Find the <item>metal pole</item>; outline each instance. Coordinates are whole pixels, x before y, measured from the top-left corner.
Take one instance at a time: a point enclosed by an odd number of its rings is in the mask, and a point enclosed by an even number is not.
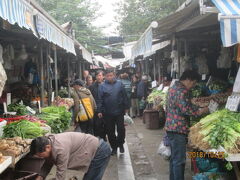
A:
[[[178,58],[178,78],[180,78],[181,74],[180,75],[181,69],[180,65],[181,61],[180,63],[181,53],[181,41],[179,40],[177,40],[177,44]]]
[[[55,45],[54,52],[54,59],[55,65],[54,63],[55,73],[55,93],[57,97],[58,95],[58,70],[57,66],[58,68],[57,61],[57,50]]]
[[[154,76],[154,80],[156,80],[156,54],[154,54],[153,57],[153,62]]]
[[[68,57],[67,60],[67,67],[68,81],[68,96],[70,99],[70,57]]]
[[[41,105],[43,108],[44,104],[44,75],[43,60],[43,53],[42,42],[40,45],[40,70],[41,84]]]
[[[51,92],[50,81],[50,67],[49,56],[48,58],[49,54],[49,45],[47,45],[46,52],[46,58],[47,72],[47,85],[48,89],[47,87],[48,91],[48,105],[52,104],[51,103],[51,95],[50,90]]]

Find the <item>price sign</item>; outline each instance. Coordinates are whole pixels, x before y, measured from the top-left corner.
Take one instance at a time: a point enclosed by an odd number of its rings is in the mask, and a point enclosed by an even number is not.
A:
[[[158,87],[157,86],[157,81],[153,81],[152,84],[152,88]]]
[[[238,111],[238,109],[240,102],[240,96],[234,95],[230,96],[229,96],[227,101],[226,108],[227,109],[231,111],[236,111],[234,112]]]
[[[202,79],[203,81],[206,80],[206,74],[202,74]]]
[[[211,99],[209,106],[208,106],[210,113],[212,113],[216,111],[218,109],[219,105],[218,103],[212,100]]]

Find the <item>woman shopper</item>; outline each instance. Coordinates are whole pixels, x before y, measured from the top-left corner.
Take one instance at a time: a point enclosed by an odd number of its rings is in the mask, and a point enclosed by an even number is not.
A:
[[[177,81],[169,90],[167,100],[166,116],[165,130],[167,131],[167,135],[170,143],[171,152],[170,165],[170,180],[184,180],[184,173],[186,157],[186,148],[188,131],[188,125],[189,123],[186,117],[189,116],[199,116],[203,114],[208,112],[208,107],[204,108],[200,108],[192,104],[190,98],[189,94],[189,90],[193,88],[196,84],[199,79],[199,75],[196,71],[188,70],[182,74],[180,81]]]
[[[75,80],[72,85],[74,89],[73,93],[74,105],[74,115],[73,117],[75,121],[76,129],[74,130],[79,131],[85,133],[93,134],[93,119],[94,113],[97,107],[96,108],[96,103],[91,93],[88,89],[84,87],[84,83],[82,80],[78,79],[79,80]]]
[[[137,88],[139,81],[138,83],[138,79],[136,75],[133,75],[132,80],[132,88],[131,99],[131,103],[130,114],[132,118],[135,118],[136,116],[140,116],[139,101],[138,102],[137,92]]]

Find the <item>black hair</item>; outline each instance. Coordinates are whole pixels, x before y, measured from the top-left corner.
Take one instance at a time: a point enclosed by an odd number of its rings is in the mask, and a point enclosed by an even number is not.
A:
[[[102,73],[104,76],[104,72],[102,70],[98,70],[96,73],[96,76]]]
[[[31,143],[30,152],[32,155],[36,155],[34,154],[45,152],[46,146],[50,144],[49,139],[46,137],[39,137],[35,138]]]
[[[114,73],[115,75],[115,73],[113,69],[107,69],[105,72],[105,74]]]
[[[186,72],[185,70],[180,78],[180,81],[187,80],[187,79],[193,81],[199,81],[200,80],[200,76],[197,72],[197,71],[190,70],[186,70]]]

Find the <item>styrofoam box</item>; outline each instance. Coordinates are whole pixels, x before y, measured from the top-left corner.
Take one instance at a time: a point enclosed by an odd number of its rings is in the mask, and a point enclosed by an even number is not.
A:
[[[6,127],[7,121],[3,121],[1,122],[0,123],[0,137],[4,136],[3,135],[3,129],[5,125]]]

